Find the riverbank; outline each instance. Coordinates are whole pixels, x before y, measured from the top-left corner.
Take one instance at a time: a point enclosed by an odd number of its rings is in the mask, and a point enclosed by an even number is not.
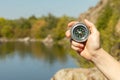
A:
[[[39,41],[43,41],[40,39],[32,39],[28,37],[26,37],[24,38],[13,39],[1,38],[0,37],[0,42],[28,42],[28,41],[32,42]]]
[[[15,39],[10,39],[4,38],[0,38],[0,43],[5,42],[26,42],[24,43],[33,42],[40,42],[44,43],[45,46],[53,46],[54,43],[52,37],[50,36],[48,36],[44,39],[36,39],[28,37]]]

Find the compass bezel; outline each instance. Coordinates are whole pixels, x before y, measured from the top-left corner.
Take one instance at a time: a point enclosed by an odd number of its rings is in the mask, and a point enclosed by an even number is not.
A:
[[[73,25],[70,31],[71,35],[71,37],[74,41],[79,42],[85,42],[87,40],[90,33],[89,29],[88,28],[85,24],[81,23],[76,23],[78,24]],[[83,28],[85,32],[85,34],[82,38],[78,38],[78,36],[76,36],[74,32],[76,31],[74,30],[78,30],[75,28],[80,28],[80,26],[82,30]]]

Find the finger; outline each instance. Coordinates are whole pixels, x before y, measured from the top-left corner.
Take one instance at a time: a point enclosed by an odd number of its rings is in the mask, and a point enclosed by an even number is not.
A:
[[[75,24],[79,22],[77,21],[73,21],[69,23],[68,22],[68,27],[71,27]]]
[[[86,19],[84,21],[87,27],[90,29],[91,33],[95,33],[98,32],[94,24]]]
[[[68,24],[69,29],[71,27],[75,24],[79,22],[77,21],[73,21],[69,23]],[[67,30],[65,34],[67,38],[70,38],[70,30],[71,29]]]
[[[71,48],[76,51],[79,52],[83,51],[82,50],[82,49],[77,47],[73,45],[71,45]]]
[[[70,36],[70,30],[67,30],[65,34],[67,38],[70,38],[71,34]]]
[[[77,43],[79,42],[72,41],[72,43],[71,44],[75,46],[80,48],[84,48],[84,44],[82,43]]]

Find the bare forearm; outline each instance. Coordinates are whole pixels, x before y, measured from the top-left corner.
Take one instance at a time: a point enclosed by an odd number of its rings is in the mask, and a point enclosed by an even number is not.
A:
[[[100,72],[104,72],[103,73],[108,79],[113,80],[120,80],[120,63],[111,56],[106,52],[102,49],[98,50],[97,52],[92,58],[93,63],[102,71]]]

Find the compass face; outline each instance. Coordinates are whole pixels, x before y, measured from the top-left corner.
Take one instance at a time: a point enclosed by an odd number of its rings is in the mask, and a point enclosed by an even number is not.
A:
[[[71,29],[71,38],[76,41],[78,42],[82,42],[86,41],[89,35],[89,31],[87,27],[85,27],[87,26],[81,23],[78,23],[74,25]]]

